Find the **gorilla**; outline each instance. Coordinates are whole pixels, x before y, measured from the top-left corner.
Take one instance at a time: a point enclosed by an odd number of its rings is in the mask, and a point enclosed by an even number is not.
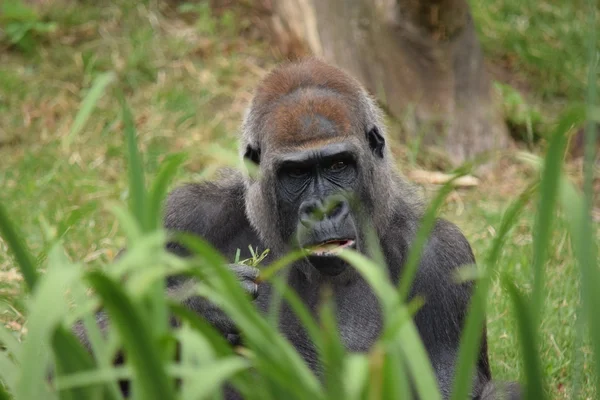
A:
[[[287,285],[297,293],[310,311],[316,314],[323,289],[331,289],[340,336],[346,348],[354,352],[367,352],[377,339],[382,327],[382,317],[377,298],[361,275],[337,255],[341,249],[350,248],[368,255],[367,232],[375,232],[387,265],[389,279],[397,285],[422,216],[419,199],[394,168],[394,160],[388,145],[381,112],[363,87],[347,73],[318,59],[310,58],[283,64],[268,74],[257,87],[242,124],[239,155],[257,167],[259,175],[231,171],[217,181],[187,184],[171,192],[165,204],[165,228],[170,231],[192,233],[204,238],[230,260],[249,246],[271,250],[266,263],[295,249],[304,249],[306,256],[289,267],[286,273]],[[422,255],[409,296],[421,296],[425,301],[413,319],[430,358],[443,397],[449,398],[462,328],[472,292],[472,283],[455,283],[452,276],[460,266],[476,263],[470,245],[455,225],[440,218],[435,224]],[[502,394],[492,382],[484,331],[471,394],[473,399],[521,398],[517,384],[508,384]],[[281,308],[280,329],[315,372],[319,370],[318,353],[299,321],[289,309]],[[253,296],[256,307],[265,313],[269,309],[271,290],[269,283],[257,281],[258,269],[240,264],[230,265],[244,288]],[[231,320],[212,306],[209,300],[194,297],[185,301],[185,305],[201,315],[231,340],[236,340],[237,331]],[[167,245],[169,250],[182,256],[189,254],[182,245],[172,242]],[[168,280],[168,289],[176,289],[185,278],[173,277]],[[237,397],[228,391],[228,399]]]

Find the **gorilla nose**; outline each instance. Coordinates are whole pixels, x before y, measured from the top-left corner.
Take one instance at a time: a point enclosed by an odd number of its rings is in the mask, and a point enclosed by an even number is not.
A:
[[[350,208],[347,199],[340,197],[331,197],[323,201],[318,199],[308,200],[302,203],[299,211],[301,223],[306,227],[311,227],[316,223],[328,221],[335,223],[342,221],[349,213]]]

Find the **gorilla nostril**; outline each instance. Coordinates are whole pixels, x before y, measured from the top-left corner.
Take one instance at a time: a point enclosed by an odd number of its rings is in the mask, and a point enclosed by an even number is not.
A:
[[[329,212],[328,217],[333,218],[334,218],[342,213],[343,209],[343,205],[342,203],[338,203],[334,206],[333,206],[332,210]]]
[[[326,212],[328,219],[342,219],[348,214],[349,208],[348,202],[344,199],[337,198],[332,200]]]
[[[319,203],[316,201],[308,201],[303,203],[300,207],[299,211],[300,221],[304,226],[309,227],[313,224],[322,220],[324,216]]]

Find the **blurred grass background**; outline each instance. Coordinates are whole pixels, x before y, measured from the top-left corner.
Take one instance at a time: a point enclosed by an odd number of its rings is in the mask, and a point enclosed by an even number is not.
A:
[[[41,260],[46,256],[53,237],[63,237],[68,256],[92,266],[107,264],[126,241],[107,205],[109,201],[127,198],[126,150],[120,117],[120,106],[111,92],[117,89],[124,91],[134,112],[146,169],[152,175],[166,154],[184,151],[190,156],[176,181],[206,178],[227,161],[210,154],[214,145],[235,151],[239,122],[257,81],[280,60],[260,28],[260,14],[249,1],[194,2],[162,1],[126,1],[100,2],[67,0],[2,3],[0,20],[0,199],[26,234],[26,241]],[[588,54],[589,17],[583,1],[471,0],[471,6],[480,39],[514,136],[542,138],[526,148],[543,155],[547,136],[562,108],[585,101]],[[547,268],[546,299],[541,317],[541,354],[543,372],[549,379],[552,399],[573,398],[572,382],[579,382],[582,398],[595,398],[591,382],[593,375],[590,350],[582,327],[574,317],[579,306],[578,275],[563,216],[557,217]],[[537,173],[533,167],[511,156],[502,160],[476,188],[453,190],[444,207],[444,215],[462,228],[478,256],[488,249],[506,207]],[[487,326],[493,374],[500,379],[522,376],[510,299],[496,281],[490,296]],[[502,255],[502,268],[521,288],[530,289],[533,227],[536,202],[531,204],[512,230]],[[22,279],[0,239],[0,321],[17,332],[26,333],[23,299],[19,296]],[[112,70],[116,77],[79,134],[71,135],[75,117],[94,80]],[[421,155],[411,164],[411,143],[392,143],[402,171],[436,166],[434,158]],[[575,182],[581,182],[581,164],[575,140],[567,165],[567,172]],[[597,198],[593,216],[597,233],[600,207]],[[596,172],[595,193],[600,192],[600,180]],[[424,185],[426,195],[437,189]],[[392,137],[396,125],[390,120]]]

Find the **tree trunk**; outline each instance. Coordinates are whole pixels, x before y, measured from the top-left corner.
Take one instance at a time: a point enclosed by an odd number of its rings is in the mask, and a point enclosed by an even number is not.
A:
[[[477,40],[471,15],[466,0],[276,0],[271,3],[271,25],[281,50],[289,56],[298,56],[306,52],[314,54],[345,69],[361,81],[378,99],[391,114],[402,122],[407,134],[414,138],[420,137],[424,145],[437,147],[445,151],[454,163],[460,163],[480,153],[505,147],[508,143],[507,129],[494,100],[489,79],[484,68],[481,50]]]

